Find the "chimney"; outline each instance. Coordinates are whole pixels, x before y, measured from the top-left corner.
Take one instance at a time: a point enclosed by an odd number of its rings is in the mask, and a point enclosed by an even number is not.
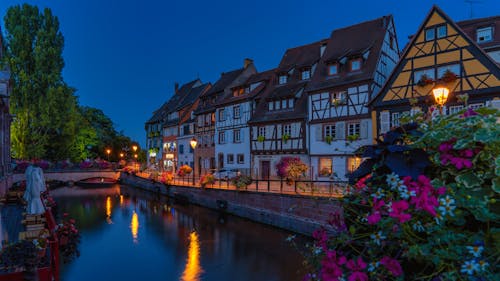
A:
[[[179,83],[177,82],[176,81],[174,85],[175,93],[176,94],[177,94],[179,89]]]
[[[244,66],[245,70],[250,64],[253,64],[253,60],[249,58],[245,58],[244,61]]]

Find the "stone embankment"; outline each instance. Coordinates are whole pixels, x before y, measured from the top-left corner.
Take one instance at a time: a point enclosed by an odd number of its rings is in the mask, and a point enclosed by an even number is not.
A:
[[[159,193],[173,198],[179,202],[191,203],[212,209],[219,210],[265,224],[271,225],[305,235],[311,235],[314,230],[321,226],[325,226],[327,221],[333,219],[339,221],[343,221],[341,205],[338,199],[332,198],[320,198],[311,196],[265,193],[250,191],[224,190],[224,189],[178,186],[167,186],[161,183],[138,177],[125,173],[121,173],[120,178],[121,182],[125,184],[153,192]]]

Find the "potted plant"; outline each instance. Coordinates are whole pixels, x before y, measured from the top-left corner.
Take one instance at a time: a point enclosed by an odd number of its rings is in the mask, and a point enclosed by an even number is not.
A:
[[[457,75],[450,70],[448,68],[443,74],[440,79],[442,81],[445,83],[450,83],[456,80],[457,79]]]
[[[232,179],[232,183],[234,184],[237,189],[245,188],[252,183],[252,180],[250,176],[244,175],[240,175]]]
[[[261,135],[260,134],[257,138],[257,141],[260,142],[264,142],[265,138],[265,136]]]
[[[328,177],[332,174],[332,170],[329,168],[325,167],[321,169],[319,173],[320,176],[323,177]]]
[[[302,162],[299,157],[283,157],[280,161],[276,166],[277,171],[277,175],[282,178],[285,178],[288,185],[291,185],[297,180],[301,177],[304,176],[308,169],[307,165]]]
[[[56,233],[59,243],[59,249],[62,256],[63,261],[66,263],[79,256],[80,252],[79,251],[78,246],[80,242],[80,234],[78,230],[75,225],[75,219],[69,219],[67,213],[63,213],[63,218],[60,224],[56,228]]]
[[[417,82],[417,85],[421,87],[424,87],[430,84],[434,83],[434,80],[430,78],[430,77],[425,74],[423,74]]]
[[[285,145],[290,138],[290,135],[288,134],[283,134],[282,137],[283,143],[284,141]]]
[[[357,134],[352,134],[354,135],[349,135],[347,136],[347,140],[351,142],[354,141],[358,140],[359,139],[359,135]]]
[[[160,176],[160,182],[166,185],[170,185],[172,183],[174,176],[171,172],[162,172]]]
[[[200,184],[202,188],[205,188],[208,184],[213,185],[215,182],[215,177],[211,174],[204,174],[200,179]]]
[[[181,177],[183,177],[191,173],[192,172],[192,168],[190,166],[186,165],[182,165],[179,169],[177,174]]]
[[[329,135],[328,134],[325,138],[325,141],[327,144],[331,144],[332,140],[333,142],[333,137]]]

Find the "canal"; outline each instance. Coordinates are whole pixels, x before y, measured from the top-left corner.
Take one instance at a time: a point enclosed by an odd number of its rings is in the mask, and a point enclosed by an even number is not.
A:
[[[172,203],[170,199],[130,187],[118,185],[112,188],[100,189],[62,188],[51,192],[58,205],[57,210],[59,219],[64,213],[75,219],[81,234],[80,257],[62,266],[61,281],[98,281],[102,280],[137,281],[155,280],[212,281],[236,280],[241,281],[285,281],[302,280],[303,273],[301,269],[302,256],[285,240],[291,233],[275,228],[193,205],[180,205]]]

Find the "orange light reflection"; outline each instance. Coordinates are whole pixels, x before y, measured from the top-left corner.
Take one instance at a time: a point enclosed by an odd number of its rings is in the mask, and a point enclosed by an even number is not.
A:
[[[188,251],[188,255],[186,261],[186,265],[185,269],[181,278],[182,281],[199,281],[201,273],[203,273],[203,270],[200,264],[200,245],[197,233],[193,231],[190,235],[190,241]]]
[[[111,212],[112,207],[111,202],[111,198],[108,196],[106,200],[106,216],[107,216],[106,220],[108,224],[110,224],[112,223],[111,218],[112,210]]]
[[[131,231],[134,243],[137,243],[138,241],[138,236],[139,222],[137,213],[134,211],[132,216],[131,225],[130,223]]]

